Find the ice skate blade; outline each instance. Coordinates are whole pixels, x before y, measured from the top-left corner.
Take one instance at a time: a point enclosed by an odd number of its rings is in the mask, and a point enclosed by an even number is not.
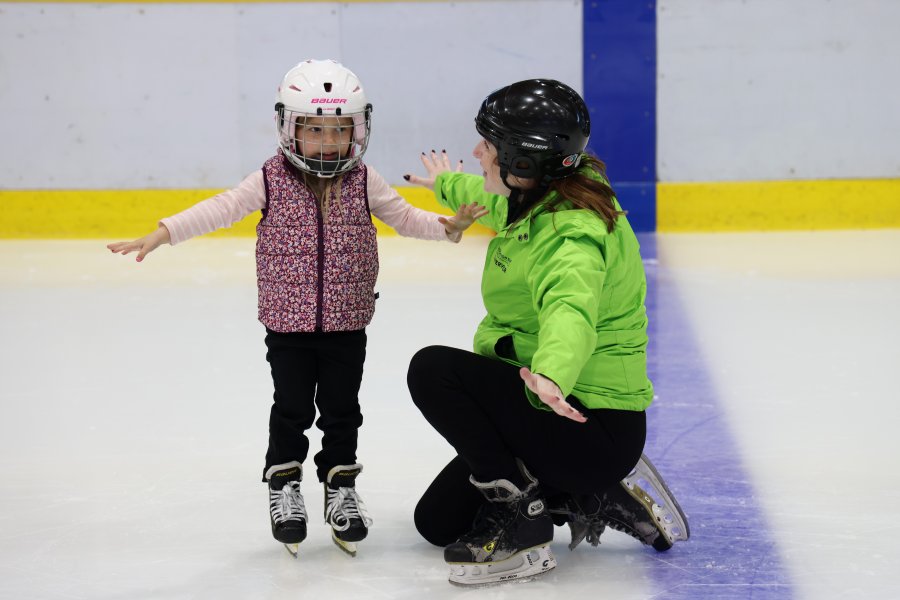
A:
[[[340,540],[335,534],[332,530],[332,539],[336,546],[349,555],[355,557],[357,553],[357,542],[351,542]]]
[[[295,544],[284,544],[285,549],[293,556],[294,559],[298,558],[299,547],[299,543]]]
[[[653,515],[659,530],[671,545],[678,541],[684,541],[690,538],[690,531],[687,519],[680,506],[652,463],[646,456],[642,455],[634,471],[621,482],[629,494],[642,504],[649,513]],[[649,489],[650,495],[641,486]]]
[[[454,585],[468,588],[477,587],[483,587],[515,581],[520,582],[530,581],[556,567],[556,560],[549,546],[538,546],[518,553],[502,561],[481,563],[450,563],[450,569],[449,582]]]

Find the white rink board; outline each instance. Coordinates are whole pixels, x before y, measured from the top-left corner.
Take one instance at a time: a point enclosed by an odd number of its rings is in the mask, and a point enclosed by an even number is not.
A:
[[[274,114],[275,92],[285,71],[304,58],[333,58],[343,62],[361,78],[374,109],[373,136],[367,159],[393,184],[403,183],[402,175],[417,167],[421,150],[445,147],[455,158],[469,159],[477,138],[472,121],[483,97],[502,85],[530,77],[554,77],[582,89],[581,2],[572,0],[510,0],[480,3],[323,3],[319,2],[228,4],[5,4],[0,22],[0,54],[3,58],[0,85],[0,113],[16,116],[0,121],[0,183],[12,189],[112,189],[232,187],[275,152]]]

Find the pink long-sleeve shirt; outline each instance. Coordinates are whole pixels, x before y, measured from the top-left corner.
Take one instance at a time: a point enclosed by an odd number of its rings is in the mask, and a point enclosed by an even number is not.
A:
[[[250,174],[236,187],[200,202],[181,212],[160,221],[170,232],[170,244],[175,245],[194,237],[226,227],[265,207],[266,196],[262,169]],[[371,166],[367,165],[367,191],[370,209],[373,215],[394,229],[403,236],[429,240],[447,240],[458,242],[463,234],[459,232],[449,235],[438,219],[438,214],[416,208],[403,199]]]

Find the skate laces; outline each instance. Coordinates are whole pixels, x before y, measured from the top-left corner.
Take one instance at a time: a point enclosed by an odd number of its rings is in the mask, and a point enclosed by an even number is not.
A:
[[[548,509],[549,513],[562,516],[569,527],[571,535],[571,541],[568,546],[570,550],[574,550],[581,542],[587,540],[590,545],[597,547],[600,543],[600,537],[604,532],[608,524],[598,513],[587,514],[581,504],[572,498],[570,498],[560,506],[555,506]]]
[[[352,520],[361,520],[366,527],[370,527],[373,521],[369,515],[364,503],[354,488],[344,487],[333,489],[329,487],[327,491],[328,497],[325,519],[336,531],[346,531],[350,526]]]
[[[571,537],[571,541],[569,545],[569,550],[574,550],[582,541],[587,540],[590,545],[595,547],[600,544],[600,537],[606,529],[607,523],[596,516],[589,516],[582,514],[573,514],[568,524],[570,529]]]
[[[664,523],[656,519],[656,515],[662,513],[662,507],[640,487],[632,483],[627,483],[627,490],[621,485],[609,489],[600,497],[601,507],[598,513],[599,519],[608,526],[615,530],[625,533],[645,544],[656,546],[656,541],[659,536],[666,540]]]
[[[270,489],[270,509],[273,520],[277,523],[288,521],[301,520],[306,521],[307,517],[305,505],[303,497],[300,491],[300,481],[291,481],[278,490],[274,490]]]

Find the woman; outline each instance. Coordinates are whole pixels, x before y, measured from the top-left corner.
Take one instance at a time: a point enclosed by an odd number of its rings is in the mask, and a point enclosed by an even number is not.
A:
[[[474,201],[489,210],[479,221],[498,232],[488,247],[481,288],[487,313],[475,334],[474,353],[436,345],[420,350],[411,361],[407,382],[413,399],[431,425],[456,449],[458,456],[443,469],[420,500],[415,515],[417,529],[429,542],[445,546],[445,559],[451,566],[451,583],[477,584],[509,580],[546,572],[557,564],[549,548],[554,524],[570,523],[573,548],[586,537],[594,546],[606,525],[619,529],[662,551],[690,535],[685,517],[655,469],[642,454],[646,433],[645,411],[654,395],[646,370],[647,322],[645,307],[646,282],[637,240],[604,175],[603,163],[584,152],[590,133],[589,113],[583,99],[569,87],[554,80],[526,80],[496,90],[483,101],[475,125],[482,138],[473,152],[485,174],[481,177],[450,171],[447,154],[422,156],[429,177],[406,176],[409,181],[433,188],[440,203],[452,209]]]

